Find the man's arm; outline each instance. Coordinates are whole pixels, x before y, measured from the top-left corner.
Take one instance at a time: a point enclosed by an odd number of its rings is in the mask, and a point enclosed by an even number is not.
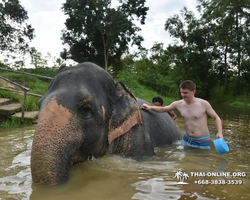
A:
[[[146,110],[151,110],[162,113],[163,112],[168,112],[175,109],[175,105],[174,107],[175,102],[174,102],[168,106],[151,106],[147,104],[143,103],[141,107]]]
[[[220,118],[209,103],[206,101],[205,100],[206,108],[206,113],[214,120],[217,131],[216,139],[217,138],[223,138],[223,134],[222,131],[223,133],[222,127],[222,123]]]

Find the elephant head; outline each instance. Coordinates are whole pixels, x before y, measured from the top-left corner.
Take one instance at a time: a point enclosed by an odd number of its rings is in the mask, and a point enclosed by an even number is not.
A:
[[[45,185],[54,185],[67,182],[69,174],[69,169],[71,165],[85,161],[89,156],[99,157],[104,155],[107,151],[110,143],[115,139],[128,131],[137,124],[142,124],[139,108],[133,95],[124,84],[114,81],[110,74],[95,64],[86,62],[73,67],[62,67],[57,74],[52,80],[47,92],[39,101],[39,113],[37,127],[34,135],[31,154],[31,170],[33,182]]]

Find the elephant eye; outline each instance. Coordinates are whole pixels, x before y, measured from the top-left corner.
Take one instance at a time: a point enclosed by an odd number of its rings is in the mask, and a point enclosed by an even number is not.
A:
[[[91,106],[89,105],[85,105],[81,107],[80,110],[80,114],[83,118],[88,119],[92,117],[93,117],[93,110]]]

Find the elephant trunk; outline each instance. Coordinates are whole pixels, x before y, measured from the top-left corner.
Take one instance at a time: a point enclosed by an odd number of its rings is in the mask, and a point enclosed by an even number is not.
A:
[[[68,110],[61,106],[57,104],[56,100],[52,100],[44,109],[40,111],[39,116],[37,127],[34,135],[31,154],[31,169],[32,179],[34,183],[38,183],[44,185],[55,185],[63,183],[68,180],[69,173],[70,161],[72,156],[76,151],[77,147],[81,141],[81,139],[76,129],[73,116]]]
[[[63,152],[59,152],[59,149],[56,149],[56,147],[50,139],[45,137],[40,137],[39,133],[35,133],[37,134],[34,138],[32,147],[31,160],[31,169],[32,179],[34,183],[38,183],[44,185],[55,185],[66,182],[68,179],[69,167],[70,163],[69,162],[69,158],[66,158],[63,154]],[[62,158],[65,157],[64,159]]]

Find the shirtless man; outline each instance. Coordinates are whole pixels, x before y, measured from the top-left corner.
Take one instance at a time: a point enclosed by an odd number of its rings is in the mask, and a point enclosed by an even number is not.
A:
[[[177,109],[180,113],[184,121],[185,130],[186,132],[183,137],[182,142],[183,146],[194,147],[204,149],[209,149],[211,140],[207,124],[207,115],[211,117],[215,121],[215,125],[217,130],[216,138],[223,138],[222,129],[222,125],[221,120],[214,110],[211,106],[209,102],[200,98],[195,98],[196,86],[193,81],[188,80],[180,83],[180,89],[181,95],[183,99],[178,101],[175,101],[168,106],[158,107],[160,106],[150,106],[146,104],[142,104],[142,108],[148,110],[152,110],[158,112],[168,112],[172,110]]]

